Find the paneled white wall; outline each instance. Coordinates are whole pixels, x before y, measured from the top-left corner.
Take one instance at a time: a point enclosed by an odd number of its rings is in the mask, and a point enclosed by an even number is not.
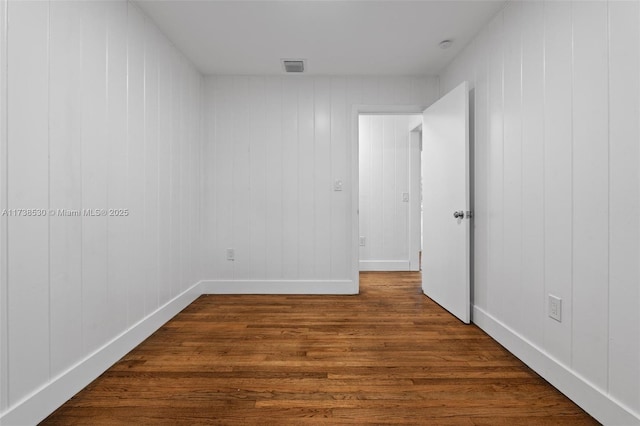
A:
[[[359,209],[360,227],[359,236],[365,238],[364,245],[360,245],[360,269],[385,271],[394,270],[410,270],[410,225],[411,201],[417,202],[419,194],[411,194],[411,170],[410,123],[414,121],[412,116],[404,115],[360,115],[359,120]],[[403,193],[409,194],[409,200],[403,201]],[[419,229],[412,231],[420,233]]]
[[[66,1],[1,1],[0,6],[0,199],[2,209],[43,209],[43,216],[9,215],[1,218],[0,332],[0,415],[112,341],[197,282],[199,224],[198,191],[200,176],[200,91],[202,78],[135,5],[125,1],[84,2]],[[65,216],[50,214],[59,209],[78,211],[85,209],[127,209],[126,217],[110,211],[106,216]]]
[[[500,325],[492,330],[508,330],[562,367],[571,376],[540,371],[581,403],[597,393],[634,413],[640,424],[640,199],[640,101],[640,4],[636,1],[514,2],[509,4],[441,75],[442,94],[467,78],[475,88],[476,131],[475,135],[476,199],[475,232],[476,269],[474,295],[477,323]],[[562,323],[547,317],[547,294],[562,297]],[[594,403],[584,407],[605,422],[616,423],[616,417],[603,404]],[[586,383],[595,393],[586,392],[577,382]]]
[[[203,214],[204,277],[212,281],[206,291],[239,292],[328,292],[349,289],[352,276],[352,239],[351,210],[355,201],[351,184],[356,176],[352,166],[352,143],[353,109],[355,105],[430,105],[437,96],[437,80],[429,78],[325,77],[308,77],[214,76],[206,79],[206,115],[208,123],[204,157]],[[235,261],[226,260],[226,248],[235,248]],[[343,182],[343,191],[333,191],[335,179]]]
[[[7,203],[7,170],[6,166],[7,150],[7,74],[7,0],[0,0],[0,211],[6,209]],[[7,377],[8,369],[8,349],[6,344],[8,331],[7,290],[7,217],[0,215],[0,414],[8,405],[8,382],[2,378]]]

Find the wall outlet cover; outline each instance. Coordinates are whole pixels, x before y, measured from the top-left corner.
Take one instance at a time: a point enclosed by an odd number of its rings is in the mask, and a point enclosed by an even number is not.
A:
[[[562,299],[549,293],[548,298],[548,316],[556,321],[561,322],[562,320]]]
[[[235,251],[233,248],[230,248],[226,249],[226,256],[227,260],[231,261],[235,260]]]

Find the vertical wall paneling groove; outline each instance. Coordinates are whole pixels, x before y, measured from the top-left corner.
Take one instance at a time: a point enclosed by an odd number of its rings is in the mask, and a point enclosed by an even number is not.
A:
[[[23,213],[0,218],[0,326],[0,424],[36,424],[192,300],[191,290],[199,276],[196,266],[200,263],[197,240],[200,219],[198,185],[201,180],[199,162],[201,143],[200,123],[202,78],[135,4],[127,1],[66,2],[60,1],[9,2],[0,0],[0,159],[0,209],[37,209],[35,215]]]
[[[640,290],[638,286],[640,279],[639,261],[640,257],[640,223],[637,215],[628,213],[640,211],[640,182],[637,177],[640,164],[640,129],[639,125],[640,109],[640,10],[639,2],[609,2],[609,99],[609,295],[609,322],[608,381],[610,395],[629,407],[640,410],[640,340],[628,336],[640,336]]]
[[[604,424],[640,424],[640,297],[638,260],[640,256],[640,148],[637,141],[640,137],[640,2],[558,2],[554,1],[510,2],[439,76],[443,94],[464,80],[470,80],[475,94],[475,230],[474,321]],[[561,322],[549,317],[548,295],[562,298]]]
[[[608,110],[608,53],[607,2],[577,2],[572,5],[573,25],[573,159],[572,191],[573,195],[573,240],[572,337],[572,365],[579,374],[587,376],[598,388],[607,389],[608,326],[608,245],[609,205]],[[600,302],[595,310],[593,304],[596,300]]]
[[[0,211],[7,209],[7,170],[8,166],[7,145],[7,99],[8,95],[7,88],[7,10],[8,4],[7,0],[0,0]],[[7,262],[8,258],[7,233],[7,216],[0,216],[0,379],[0,394],[0,413],[8,406],[8,352],[7,348],[8,318],[8,283]]]
[[[8,80],[12,83],[7,98],[8,127],[7,150],[11,157],[8,161],[8,209],[48,209],[49,194],[48,169],[48,64],[49,4],[44,2],[9,2],[8,13],[11,19],[8,25]],[[8,337],[7,341],[9,370],[8,377],[9,405],[14,404],[49,378],[49,269],[48,218],[44,216],[33,217],[13,216],[8,218],[7,246],[12,251],[8,255],[7,271],[8,275]]]
[[[437,96],[437,82],[431,78],[403,77],[315,77],[209,76],[205,84],[207,127],[205,146],[207,162],[212,165],[204,170],[203,203],[217,213],[203,217],[205,292],[352,292],[356,281],[351,277],[353,264],[352,228],[353,200],[351,160],[353,153],[353,112],[356,105],[430,105]],[[397,144],[404,147],[401,156],[407,157],[408,132]],[[235,261],[226,260],[227,248],[235,248]],[[386,213],[392,215],[406,208],[405,202]],[[343,181],[342,191],[334,191],[335,180]],[[393,178],[388,192],[397,191]],[[396,160],[394,154],[390,158],[392,168]],[[407,183],[398,181],[398,188]]]

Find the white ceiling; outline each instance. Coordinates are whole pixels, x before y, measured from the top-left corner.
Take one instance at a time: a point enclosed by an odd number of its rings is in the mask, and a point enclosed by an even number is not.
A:
[[[291,1],[137,0],[139,4],[181,51],[205,74],[283,74],[280,58],[306,58],[308,74],[376,75],[436,75],[477,33],[498,11],[506,1],[452,1],[326,1]],[[441,50],[437,44],[444,39],[454,40],[449,50]]]

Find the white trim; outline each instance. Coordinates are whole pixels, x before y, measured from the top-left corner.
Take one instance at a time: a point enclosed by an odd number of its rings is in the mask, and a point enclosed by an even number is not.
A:
[[[355,283],[351,280],[205,280],[200,283],[200,288],[201,294],[288,294],[349,295],[358,294],[358,283]]]
[[[421,105],[374,105],[354,104],[352,108],[350,124],[351,128],[351,165],[350,169],[351,187],[351,226],[350,230],[351,240],[351,276],[356,290],[355,294],[359,293],[359,283],[360,261],[359,252],[360,248],[359,243],[359,114],[420,114],[428,107]]]
[[[0,417],[0,425],[28,425],[37,424],[58,408],[114,364],[122,357],[138,345],[200,296],[200,283],[197,283],[165,304],[102,347],[19,402]]]
[[[575,372],[532,343],[515,331],[479,307],[473,306],[473,322],[509,351],[539,374],[552,385],[599,421],[607,425],[640,425],[640,413],[636,413],[595,386],[586,379]]]
[[[361,260],[359,263],[360,271],[410,271],[410,261],[406,260]]]

